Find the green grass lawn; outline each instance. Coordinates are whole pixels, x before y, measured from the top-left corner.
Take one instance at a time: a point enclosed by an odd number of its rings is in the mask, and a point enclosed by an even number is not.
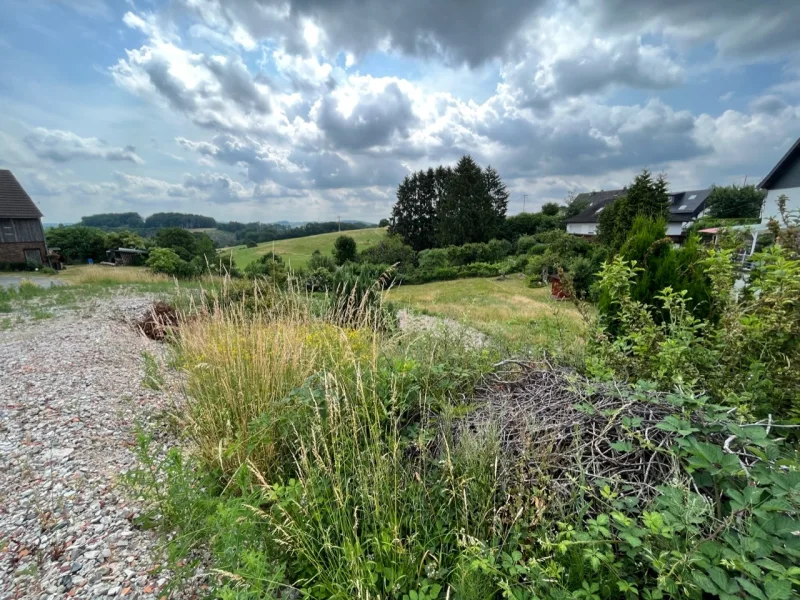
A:
[[[340,235],[347,235],[355,239],[359,250],[366,248],[380,240],[385,234],[385,228],[370,228],[365,229],[337,232],[271,242],[263,243],[253,248],[247,248],[243,246],[237,246],[222,250],[231,250],[237,265],[241,268],[265,254],[273,252],[280,255],[287,263],[296,268],[304,266],[311,257],[315,249],[328,256],[332,252],[336,238]]]
[[[425,313],[454,319],[518,348],[534,346],[539,346],[553,352],[568,353],[581,348],[586,338],[587,323],[571,302],[551,300],[549,288],[528,288],[524,279],[512,275],[508,279],[482,278],[437,282],[422,285],[402,286],[391,289],[386,296],[388,301]]]

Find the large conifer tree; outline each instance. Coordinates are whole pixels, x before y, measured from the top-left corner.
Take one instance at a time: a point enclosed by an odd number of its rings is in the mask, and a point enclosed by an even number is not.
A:
[[[494,226],[493,236],[500,231],[507,212],[509,194],[505,185],[495,169],[490,165],[485,169],[485,174],[488,192],[492,199],[494,216],[493,214]]]
[[[423,171],[415,172],[411,175],[404,178],[397,191],[397,201],[392,211],[392,223],[389,229],[389,233],[400,235],[410,245],[417,251],[433,247],[435,243],[436,191],[434,171],[430,168],[427,172]]]
[[[466,155],[459,160],[437,210],[437,237],[439,245],[443,246],[488,241],[494,232],[495,222],[495,214],[493,200],[489,193],[485,175],[481,168],[470,156]]]

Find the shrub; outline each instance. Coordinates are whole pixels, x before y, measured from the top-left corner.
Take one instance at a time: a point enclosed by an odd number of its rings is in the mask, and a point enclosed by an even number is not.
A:
[[[488,243],[489,262],[496,262],[500,261],[512,253],[513,247],[510,241],[503,239],[491,239]]]
[[[188,262],[182,259],[174,250],[167,248],[153,248],[149,254],[146,264],[154,273],[162,273],[173,277],[182,278],[192,277],[195,273],[193,266]]]
[[[127,230],[120,230],[107,233],[106,236],[106,241],[108,249],[117,248],[125,248],[146,249],[146,241],[137,233]]]
[[[543,215],[550,216],[554,216],[559,214],[560,210],[560,206],[555,202],[549,202],[542,205],[541,211]]]
[[[245,244],[246,248],[254,248],[258,246],[258,243],[252,240],[248,240]]]
[[[319,250],[314,250],[311,257],[306,265],[310,271],[314,271],[319,269],[323,269],[332,272],[336,271],[336,263],[332,257],[327,255],[322,254]]]
[[[690,235],[681,248],[675,250],[672,240],[666,236],[666,223],[662,220],[654,220],[639,216],[634,222],[633,228],[619,252],[626,261],[634,261],[639,269],[636,282],[631,291],[631,298],[652,308],[657,305],[655,298],[667,287],[676,292],[686,292],[685,297],[687,308],[696,316],[703,318],[710,316],[710,283],[700,268],[701,252],[698,237]],[[615,309],[610,305],[608,294],[602,294],[599,298],[598,308],[604,314],[609,316],[608,325],[613,331],[615,321],[612,314]],[[657,310],[653,315],[658,323],[668,316],[662,311]]]
[[[534,236],[528,235],[519,237],[515,244],[515,250],[516,254],[526,254],[530,252],[533,247],[537,245],[537,242]]]
[[[342,265],[347,262],[352,262],[356,260],[357,254],[357,248],[356,241],[351,236],[341,235],[336,238],[334,245],[333,255],[337,265]]]
[[[418,255],[419,263],[419,269],[426,271],[449,266],[448,253],[446,249],[437,248],[437,249],[422,250]]]
[[[60,226],[46,230],[46,236],[48,247],[58,247],[61,255],[70,262],[85,262],[89,259],[99,262],[106,259],[106,251],[109,247],[106,235],[102,230],[93,227],[79,226]]]
[[[247,265],[244,270],[244,274],[249,278],[263,278],[268,280],[274,285],[283,287],[287,284],[288,278],[288,271],[281,256],[274,254],[265,254]]]
[[[603,267],[599,284],[603,297],[613,310],[602,312],[589,363],[590,370],[598,375],[612,373],[629,380],[649,379],[666,389],[681,385],[691,389],[706,390],[717,401],[738,405],[758,416],[774,415],[783,419],[797,419],[800,415],[800,374],[793,366],[800,358],[800,262],[790,258],[779,245],[753,257],[758,264],[744,288],[736,292],[734,284],[737,274],[730,250],[713,251],[697,266],[711,282],[711,314],[715,319],[697,317],[690,308],[688,292],[665,288],[653,298],[654,305],[634,299],[633,292],[641,275],[641,268],[618,257]]]
[[[398,270],[402,271],[413,268],[416,261],[417,255],[411,246],[404,243],[403,239],[397,235],[387,235],[374,245],[362,250],[359,254],[360,261],[365,263],[385,265],[397,265]]]
[[[333,289],[334,276],[332,271],[324,268],[316,268],[306,273],[302,279],[302,281],[308,291],[317,292],[326,292]]]
[[[747,185],[741,186],[734,185],[730,186],[715,186],[707,200],[707,204],[709,211],[709,216],[713,218],[759,218],[762,206],[767,194],[766,190],[762,190],[753,185]]]
[[[216,262],[216,250],[213,242],[209,236],[204,233],[194,233],[178,227],[166,227],[157,231],[153,242],[156,247],[172,249],[180,258],[188,262],[197,257],[201,258],[200,263]]]

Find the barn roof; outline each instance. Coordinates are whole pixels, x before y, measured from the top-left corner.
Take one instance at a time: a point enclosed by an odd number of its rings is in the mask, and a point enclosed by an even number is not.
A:
[[[43,216],[33,201],[14,176],[10,170],[4,170],[0,169],[0,218],[38,219]]]

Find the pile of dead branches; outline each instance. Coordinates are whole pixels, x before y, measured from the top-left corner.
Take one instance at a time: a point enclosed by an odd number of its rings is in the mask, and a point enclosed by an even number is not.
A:
[[[135,324],[135,328],[150,339],[158,341],[163,341],[167,336],[173,330],[178,326],[179,318],[177,310],[171,305],[162,301],[157,301],[148,310]]]
[[[567,371],[545,364],[506,363],[503,369],[492,375],[478,397],[478,408],[458,424],[459,430],[475,432],[490,430],[497,431],[503,454],[517,477],[524,477],[524,485],[548,490],[551,495],[570,497],[583,484],[603,485],[607,483],[621,494],[641,498],[653,497],[658,486],[683,477],[674,453],[669,451],[675,442],[677,434],[658,427],[665,418],[679,411],[660,394],[635,395],[613,387],[585,380]]]

